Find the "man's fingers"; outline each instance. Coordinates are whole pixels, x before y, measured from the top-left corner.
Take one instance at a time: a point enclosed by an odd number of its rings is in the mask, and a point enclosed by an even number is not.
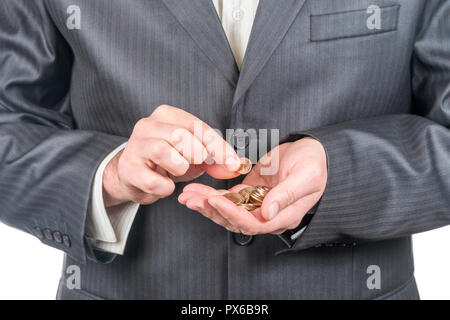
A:
[[[273,188],[268,193],[265,197],[261,208],[263,217],[267,220],[272,220],[285,208],[302,198],[314,192],[318,192],[318,186],[315,182],[315,177],[311,174],[309,170],[300,170],[295,171]]]
[[[258,220],[252,213],[242,208],[237,206],[232,202],[222,196],[215,196],[207,200],[212,207],[213,207],[229,222],[243,233],[250,235],[253,235],[261,233],[265,233],[266,228],[263,221]]]
[[[184,191],[178,198],[179,202],[187,206],[189,209],[197,211],[217,224],[221,225],[228,230],[235,232],[237,229],[228,221],[215,210],[208,202],[207,197],[203,194],[198,192],[192,191]]]
[[[217,165],[221,165],[226,170],[230,172],[235,172],[239,169],[241,164],[240,160],[232,146],[228,143],[214,130],[207,125],[203,123],[203,130],[202,135],[200,139],[210,155]]]
[[[152,195],[157,196],[160,198],[166,197],[173,193],[175,186],[174,182],[170,178],[148,168],[147,169],[144,164],[141,168],[138,168],[138,174],[130,175],[130,180],[126,182],[128,187],[135,188],[139,189],[143,193]]]
[[[178,197],[179,202],[194,210],[198,211],[215,222],[234,232],[241,232],[248,235],[263,234],[279,234],[283,232],[287,229],[292,229],[291,226],[299,224],[303,215],[299,212],[307,212],[315,200],[314,196],[308,196],[299,200],[284,210],[273,220],[267,221],[262,217],[260,208],[250,212],[241,208],[222,196],[223,194],[231,191],[236,193],[247,185],[236,185],[230,190],[217,190],[208,186],[196,183],[188,184],[183,190],[183,193]]]
[[[206,163],[201,165],[203,170],[209,175],[214,178],[219,179],[232,179],[238,176],[240,176],[240,173],[226,169],[224,165],[218,164],[208,164]]]
[[[141,130],[145,131],[145,135],[150,138],[163,140],[166,141],[187,160],[189,164],[201,164],[206,160],[208,153],[206,148],[198,138],[193,135],[190,131],[185,128],[172,124],[153,120],[149,118],[145,119]]]
[[[267,233],[278,234],[282,233],[286,230],[295,228],[301,221],[304,215],[308,210],[309,201],[306,202],[308,203],[306,206],[304,199],[299,199],[294,203],[290,205],[280,212],[275,218],[271,220],[266,222],[270,227],[270,231]]]
[[[190,166],[187,160],[165,140],[150,138],[141,141],[141,152],[145,158],[150,160],[157,165],[161,167],[167,171],[171,174],[175,176],[181,176],[186,173]]]
[[[315,205],[321,196],[316,192],[299,199],[292,204],[280,211],[280,213],[273,219],[266,222],[266,227],[268,227],[267,233],[278,234],[282,233],[286,230],[291,230],[296,228],[300,224],[306,213]]]
[[[198,183],[190,183],[184,187],[183,192],[197,192],[205,196],[205,197],[209,197],[217,195],[221,195],[229,191],[225,190],[218,190],[206,185]]]
[[[200,166],[202,165],[190,165],[190,167],[186,174],[182,176],[175,176],[170,174],[169,176],[175,183],[182,182],[187,182],[195,179],[199,177],[205,173],[205,170]]]
[[[150,117],[150,119],[162,122],[170,123],[178,127],[186,129],[194,135],[202,144],[206,149],[208,153],[216,163],[222,165],[227,168],[228,171],[234,172],[238,170],[240,165],[239,159],[235,151],[220,135],[203,121],[191,114],[181,109],[170,106],[164,105],[157,108]]]
[[[276,235],[280,235],[283,234],[287,229],[285,228],[283,228],[281,229],[276,230],[274,231],[270,233]]]
[[[146,193],[135,187],[131,186],[127,189],[131,195],[129,200],[142,205],[148,205],[153,203],[160,199],[160,197],[155,195]]]
[[[208,204],[207,198],[201,196],[195,195],[187,201],[186,205],[189,209],[198,211],[199,212],[214,222],[226,228],[232,228],[232,225],[212,207]]]

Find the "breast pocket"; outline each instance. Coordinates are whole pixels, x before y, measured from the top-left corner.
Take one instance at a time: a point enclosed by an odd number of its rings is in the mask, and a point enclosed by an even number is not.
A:
[[[369,36],[393,31],[397,30],[398,20],[400,5],[392,5],[383,7],[374,6],[370,6],[364,9],[330,13],[315,15],[311,15],[310,23],[311,41],[313,42],[328,41],[348,38]]]

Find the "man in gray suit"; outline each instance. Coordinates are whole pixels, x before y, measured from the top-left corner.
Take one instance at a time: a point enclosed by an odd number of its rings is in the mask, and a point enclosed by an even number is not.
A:
[[[284,0],[239,1],[230,8],[230,1],[188,0],[5,0],[0,2],[0,215],[2,222],[31,234],[66,253],[57,299],[417,299],[410,235],[447,225],[450,221],[450,0]],[[259,184],[271,187],[261,208],[249,213],[222,196],[224,190]],[[244,180],[237,175],[238,155],[251,153],[252,146],[257,146],[259,161]],[[265,151],[261,142],[279,134],[282,141]],[[274,164],[278,170],[263,174],[263,169]],[[222,139],[227,129],[234,130]]]

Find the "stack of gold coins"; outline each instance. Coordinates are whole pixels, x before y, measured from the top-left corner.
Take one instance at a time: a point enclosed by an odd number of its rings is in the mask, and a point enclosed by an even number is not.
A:
[[[238,192],[231,192],[224,195],[227,199],[231,201],[235,204],[249,211],[255,210],[261,206],[265,196],[270,189],[264,186],[257,186],[255,187],[248,187],[243,189]]]

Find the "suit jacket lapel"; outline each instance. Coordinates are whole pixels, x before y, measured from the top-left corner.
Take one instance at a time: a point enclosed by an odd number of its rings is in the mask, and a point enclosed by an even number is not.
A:
[[[246,52],[233,102],[234,106],[247,90],[269,59],[281,41],[303,6],[306,0],[285,0],[281,1],[275,0],[260,0]]]
[[[234,57],[214,6],[211,0],[189,0],[185,1],[175,0],[162,0],[166,6],[179,22],[197,45],[212,62],[224,75],[229,82],[234,86],[237,84],[239,73]]]

